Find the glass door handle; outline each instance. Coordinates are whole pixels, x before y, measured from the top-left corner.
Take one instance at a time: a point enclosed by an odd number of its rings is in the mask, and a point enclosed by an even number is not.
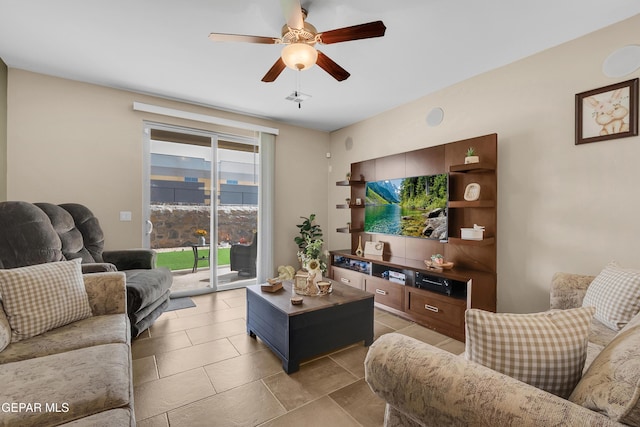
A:
[[[149,235],[152,233],[153,229],[153,224],[150,220],[146,220],[147,228],[146,234]]]

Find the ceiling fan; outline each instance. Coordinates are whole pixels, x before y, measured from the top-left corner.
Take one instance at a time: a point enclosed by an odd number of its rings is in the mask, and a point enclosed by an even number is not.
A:
[[[315,43],[328,44],[384,36],[386,28],[382,21],[377,21],[318,33],[315,27],[306,21],[307,11],[301,7],[300,0],[280,0],[286,23],[282,29],[282,36],[278,38],[258,36],[216,33],[210,33],[209,38],[214,41],[231,42],[244,42],[266,44],[281,44],[285,45],[279,58],[262,79],[263,82],[273,82],[286,67],[301,71],[309,68],[316,64],[339,81],[346,80],[351,74],[327,56],[314,47]]]

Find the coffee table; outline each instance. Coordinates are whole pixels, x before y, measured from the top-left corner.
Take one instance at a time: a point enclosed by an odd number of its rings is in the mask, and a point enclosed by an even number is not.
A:
[[[333,281],[331,293],[323,296],[305,296],[302,305],[292,305],[290,301],[292,283],[285,281],[282,290],[272,293],[261,291],[259,284],[247,286],[247,332],[252,338],[258,337],[282,360],[284,372],[291,373],[297,371],[302,360],[361,341],[368,347],[373,341],[373,317],[374,295],[364,291]]]

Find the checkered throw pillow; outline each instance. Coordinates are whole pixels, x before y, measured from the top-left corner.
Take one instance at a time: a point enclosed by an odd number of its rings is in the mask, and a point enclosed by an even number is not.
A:
[[[466,323],[466,359],[470,360],[564,398],[568,397],[580,379],[585,361],[590,327],[594,312],[593,307],[564,310],[554,310],[540,313],[524,314],[494,313],[476,309],[468,309],[465,315]]]
[[[82,276],[80,262],[74,261],[64,261],[47,263],[12,269],[0,270],[0,294],[9,323],[12,331],[11,342],[21,341],[55,328],[86,318],[92,315]]]
[[[6,348],[10,344],[11,340],[11,329],[7,318],[3,308],[2,302],[0,299],[0,352]]]
[[[588,287],[582,305],[584,307],[592,306],[596,308],[595,318],[611,329],[616,330],[622,329],[634,316],[640,312],[640,270],[624,269],[613,261],[600,272]]]

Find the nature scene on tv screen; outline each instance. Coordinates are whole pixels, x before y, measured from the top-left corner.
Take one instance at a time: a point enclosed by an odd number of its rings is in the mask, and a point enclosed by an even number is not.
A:
[[[443,240],[447,238],[447,218],[448,178],[447,174],[434,175],[370,182],[366,183],[365,216],[365,232]]]

